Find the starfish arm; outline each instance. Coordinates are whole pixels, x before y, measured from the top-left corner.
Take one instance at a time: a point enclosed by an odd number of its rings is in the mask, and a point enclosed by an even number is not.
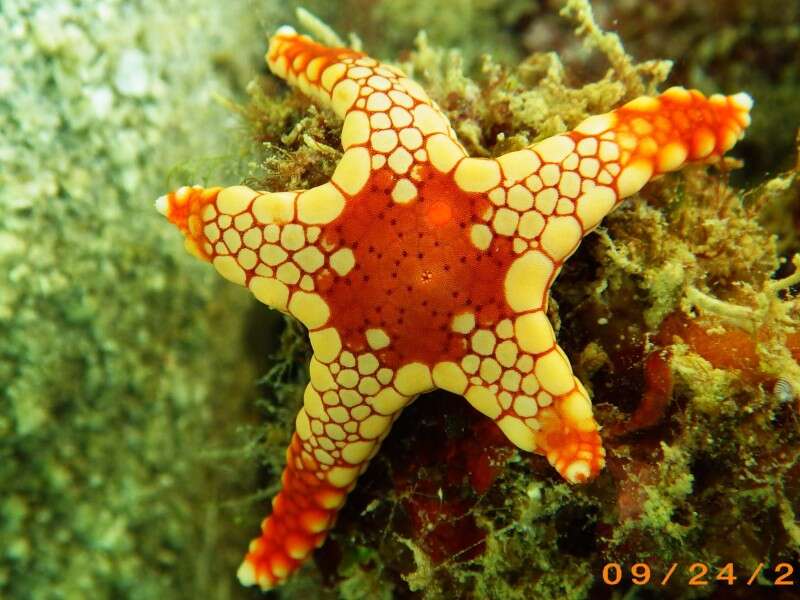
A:
[[[413,181],[402,176],[410,173],[415,165],[430,161],[439,171],[448,172],[465,154],[447,118],[421,87],[397,68],[383,64],[361,53],[345,48],[330,48],[315,42],[289,28],[282,28],[272,38],[266,61],[274,74],[285,79],[344,119],[341,140],[345,153],[331,180],[346,196],[354,196],[364,187],[372,170],[387,169],[397,181],[393,189],[393,199],[398,202],[410,202],[417,194]]]
[[[491,246],[493,236],[512,238],[515,257],[505,276],[503,290],[507,304],[516,315],[504,341],[496,344],[495,332],[479,329],[468,341],[474,351],[461,364],[471,374],[468,386],[460,380],[440,382],[456,393],[462,393],[473,406],[496,421],[512,442],[523,449],[542,452],[567,481],[578,482],[594,477],[604,465],[604,453],[587,392],[573,374],[564,352],[558,347],[546,316],[547,294],[565,259],[576,249],[582,237],[624,198],[638,191],[653,177],[679,168],[687,162],[710,162],[719,159],[742,135],[750,120],[748,113],[752,103],[747,95],[705,97],[698,92],[672,88],[657,98],[641,97],[610,113],[589,118],[571,132],[553,137],[493,161],[467,158],[458,163],[454,176],[460,188],[485,194],[492,205],[470,229],[471,240],[479,249]]]
[[[612,112],[590,117],[570,132],[551,137],[528,148],[507,154],[498,159],[504,178],[503,185],[488,193],[496,206],[493,225],[495,229],[516,237],[515,244],[522,249],[528,245],[542,248],[559,266],[577,247],[582,237],[592,230],[625,198],[637,192],[654,177],[680,168],[688,162],[714,162],[734,145],[750,122],[749,111],[753,102],[745,93],[729,96],[715,95],[707,98],[698,91],[672,87],[658,97],[641,97]]]
[[[320,242],[321,227],[335,219],[344,207],[344,197],[333,184],[327,183],[310,190],[275,193],[255,191],[245,186],[218,188],[184,187],[159,199],[156,204],[160,211],[185,234],[185,247],[197,257],[210,262],[221,275],[231,281],[248,287],[258,300],[271,307],[293,314],[312,330],[327,320],[327,307],[315,291],[315,277],[323,270],[341,273],[352,263],[352,253],[345,248],[328,254]]]
[[[539,307],[500,322],[494,329],[477,328],[464,341],[469,352],[459,363],[440,363],[433,370],[433,381],[440,387],[464,396],[477,410],[494,420],[512,443],[524,450],[543,454],[565,479],[573,483],[586,481],[596,476],[603,467],[605,454],[587,392],[574,375],[563,351],[556,345],[554,333],[543,308]]]
[[[366,470],[369,461],[376,453],[402,408],[413,399],[397,391],[391,384],[392,373],[381,367],[376,357],[368,352],[357,356],[342,350],[337,333],[333,329],[311,336],[316,355],[311,361],[311,380],[305,391],[304,404],[297,416],[295,432],[287,452],[287,465],[282,476],[282,489],[272,502],[273,513],[262,522],[261,535],[252,542],[237,575],[244,585],[257,585],[266,590],[280,583],[301,565],[313,549],[322,545],[349,493],[355,486],[357,477]]]

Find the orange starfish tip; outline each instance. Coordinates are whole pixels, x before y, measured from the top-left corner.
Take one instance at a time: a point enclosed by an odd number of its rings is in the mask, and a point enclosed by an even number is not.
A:
[[[252,563],[246,558],[241,564],[237,572],[237,577],[240,583],[244,586],[251,586],[257,583],[255,569]]]
[[[204,228],[204,219],[207,220],[210,210],[216,211],[215,204],[221,188],[217,187],[205,189],[198,185],[181,187],[169,194],[159,197],[155,203],[156,210],[164,216],[185,235],[184,245],[186,250],[201,260],[209,260],[213,251],[212,242],[208,237],[213,237],[213,228]]]
[[[292,26],[287,25],[283,25],[278,28],[275,32],[274,36],[283,36],[290,37],[298,35],[296,31]]]
[[[168,212],[169,204],[168,199],[166,195],[162,195],[156,199],[154,205],[157,211],[164,216],[168,216]]]

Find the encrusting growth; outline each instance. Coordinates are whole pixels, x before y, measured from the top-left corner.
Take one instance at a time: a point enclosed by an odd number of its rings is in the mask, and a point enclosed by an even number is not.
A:
[[[543,454],[569,483],[587,482],[603,468],[605,455],[587,392],[575,376],[546,316],[548,292],[562,265],[586,235],[626,197],[637,192],[652,178],[691,162],[717,160],[740,139],[750,120],[751,99],[745,94],[705,97],[699,92],[673,87],[658,97],[641,97],[613,112],[589,118],[573,130],[495,159],[469,158],[444,115],[422,88],[400,71],[350,49],[325,47],[284,27],[272,38],[266,61],[273,72],[334,111],[344,120],[341,137],[344,154],[330,182],[309,190],[273,193],[238,186],[219,188],[184,187],[157,200],[156,207],[185,234],[187,250],[212,264],[223,277],[249,288],[259,301],[297,317],[308,329],[314,353],[303,406],[298,415],[279,494],[237,574],[243,584],[269,589],[287,578],[325,538],[347,496],[400,413],[417,395],[438,387],[460,395],[495,422],[518,448]]]

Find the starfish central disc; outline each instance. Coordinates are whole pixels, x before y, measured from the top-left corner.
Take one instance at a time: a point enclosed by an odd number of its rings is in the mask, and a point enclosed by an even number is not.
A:
[[[425,166],[418,168],[418,197],[406,204],[396,203],[390,195],[394,179],[389,171],[377,171],[359,194],[350,201],[340,217],[323,230],[322,240],[334,248],[350,248],[355,256],[354,268],[342,276],[325,269],[317,278],[318,289],[331,308],[330,324],[340,332],[344,346],[352,352],[361,352],[369,347],[365,332],[377,329],[383,331],[391,342],[377,353],[381,363],[391,368],[417,361],[430,365],[443,360],[459,360],[468,352],[464,334],[453,330],[453,319],[459,315],[473,314],[478,325],[489,328],[512,313],[502,295],[503,279],[514,257],[509,238],[496,238],[488,251],[480,250],[470,241],[470,228],[491,206],[482,194],[466,194],[454,182],[452,177]]]

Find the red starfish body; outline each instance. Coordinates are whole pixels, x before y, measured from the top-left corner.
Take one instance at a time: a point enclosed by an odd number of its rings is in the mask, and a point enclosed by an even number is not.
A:
[[[388,168],[376,171],[360,193],[351,199],[339,219],[324,228],[322,237],[333,246],[353,249],[356,267],[344,277],[328,277],[327,273],[320,274],[319,289],[332,309],[330,324],[341,333],[344,346],[352,352],[361,352],[369,347],[364,332],[371,328],[383,329],[393,343],[376,353],[380,363],[394,369],[411,362],[420,362],[433,369],[436,363],[445,360],[459,361],[469,353],[468,338],[451,328],[454,315],[461,313],[473,313],[479,326],[494,328],[501,320],[514,316],[498,290],[502,290],[504,277],[515,257],[510,238],[497,238],[488,250],[478,250],[469,239],[470,225],[485,222],[480,217],[492,208],[485,194],[469,194],[461,191],[450,176],[425,165],[416,170],[418,196],[413,206],[395,203],[390,195],[395,176]]]
[[[461,395],[488,417],[521,449],[541,453],[570,483],[589,480],[603,468],[605,455],[587,392],[575,377],[546,317],[548,292],[564,261],[608,212],[658,174],[680,168],[686,161],[715,161],[739,139],[749,122],[750,98],[744,94],[706,98],[698,92],[673,87],[657,98],[642,97],[611,113],[591,117],[569,132],[495,159],[469,158],[440,110],[417,84],[399,71],[349,49],[324,47],[285,28],[273,38],[267,58],[271,70],[344,117],[342,140],[345,153],[330,182],[310,190],[278,193],[258,192],[240,185],[224,189],[182,188],[158,200],[157,207],[185,233],[187,248],[233,282],[247,286],[260,301],[298,317],[309,329],[312,346],[311,377],[289,449],[282,489],[239,571],[240,581],[268,589],[285,579],[324,539],[337,513],[402,409],[419,394],[438,387]]]

